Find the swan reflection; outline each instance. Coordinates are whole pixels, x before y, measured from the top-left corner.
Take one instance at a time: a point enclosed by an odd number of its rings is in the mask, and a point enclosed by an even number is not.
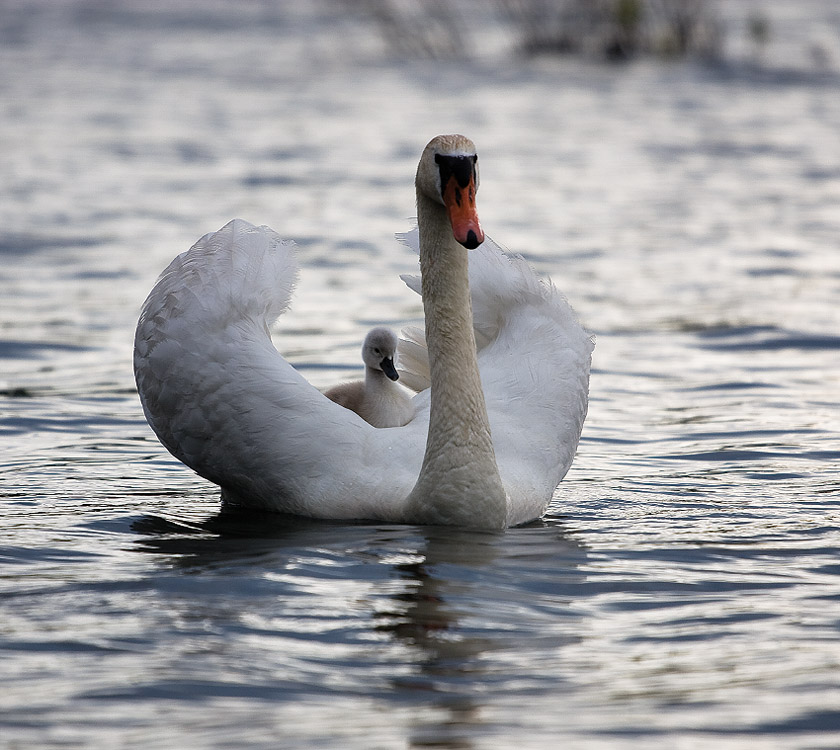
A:
[[[564,646],[581,639],[582,626],[574,605],[585,579],[586,550],[553,519],[502,533],[468,531],[455,528],[333,523],[267,514],[224,512],[197,523],[147,516],[135,521],[139,550],[159,556],[159,565],[177,574],[177,593],[171,605],[184,608],[184,621],[198,609],[208,630],[248,642],[256,663],[234,665],[241,680],[251,679],[252,670],[262,676],[256,690],[272,700],[308,701],[315,690],[335,701],[376,701],[384,710],[399,711],[412,747],[470,748],[472,739],[493,728],[489,709],[502,696],[546,690],[546,662],[559,659]]]

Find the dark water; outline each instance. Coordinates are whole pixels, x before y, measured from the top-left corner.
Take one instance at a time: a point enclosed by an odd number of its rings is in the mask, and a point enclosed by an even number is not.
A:
[[[493,49],[469,61],[392,61],[375,35],[323,5],[253,3],[148,5],[75,1],[0,4],[0,391],[0,576],[0,747],[391,748],[835,748],[840,746],[840,246],[840,49],[835,18],[819,4],[771,4],[785,21],[763,58],[713,67],[642,62],[620,69],[570,60],[521,61]],[[298,240],[305,269],[293,309],[279,324],[289,357],[320,387],[352,375],[367,326],[416,322],[421,308],[397,277],[415,269],[415,259],[391,239],[413,213],[413,171],[419,151],[432,134],[465,131],[482,151],[481,212],[486,231],[553,277],[597,337],[590,410],[578,457],[544,522],[498,535],[406,526],[316,523],[279,516],[220,516],[216,490],[166,455],[143,421],[130,370],[132,330],[143,298],[168,259],[236,215]]]

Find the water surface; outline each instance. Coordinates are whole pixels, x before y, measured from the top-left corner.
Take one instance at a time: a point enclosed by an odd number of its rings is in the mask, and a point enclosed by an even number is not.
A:
[[[840,410],[840,214],[840,87],[833,69],[791,68],[788,52],[759,66],[641,63],[619,68],[572,60],[519,60],[503,53],[442,62],[393,60],[370,30],[320,7],[306,14],[281,4],[207,5],[203,12],[77,1],[6,3],[0,30],[0,171],[3,199],[0,203],[0,487],[3,527],[0,574],[0,744],[10,747],[546,748],[834,748],[840,745]],[[216,490],[167,455],[144,422],[131,377],[131,338],[142,299],[171,257],[237,215],[297,240],[304,270],[292,310],[275,328],[277,346],[319,387],[357,375],[361,340],[369,325],[416,323],[422,308],[397,277],[417,269],[414,257],[391,239],[413,216],[413,170],[429,137],[448,130],[469,133],[482,153],[480,206],[485,231],[555,279],[596,338],[589,414],[577,459],[543,522],[499,534],[383,524],[331,524],[274,516],[221,515]],[[795,44],[806,45],[815,23],[810,3],[786,12]]]

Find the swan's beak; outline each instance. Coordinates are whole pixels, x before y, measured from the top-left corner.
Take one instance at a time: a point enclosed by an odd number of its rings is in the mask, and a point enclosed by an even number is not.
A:
[[[395,381],[399,379],[399,376],[394,364],[392,357],[385,357],[380,363],[380,367],[383,372],[390,380]]]
[[[447,181],[443,191],[443,197],[455,239],[468,249],[474,249],[484,241],[484,234],[481,228],[477,214],[475,199],[476,192],[474,173],[470,178],[466,186],[462,187],[453,173]]]

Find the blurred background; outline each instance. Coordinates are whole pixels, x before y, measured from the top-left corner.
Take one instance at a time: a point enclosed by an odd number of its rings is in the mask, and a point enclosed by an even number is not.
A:
[[[295,747],[360,747],[546,747],[563,738],[577,748],[668,747],[832,748],[840,746],[838,600],[840,411],[840,4],[827,0],[450,0],[193,0],[0,0],[0,491],[3,533],[0,644],[5,662],[0,741],[21,746],[275,747],[278,735]],[[418,263],[392,236],[412,225],[415,164],[426,141],[442,132],[464,132],[481,153],[480,213],[485,232],[555,281],[596,338],[589,413],[578,455],[542,526],[493,537],[394,527],[292,525],[267,518],[232,526],[218,516],[218,492],[164,452],[143,419],[131,372],[132,332],[144,297],[171,258],[237,216],[296,240],[303,270],[292,308],[274,327],[276,347],[320,388],[361,374],[359,348],[369,325],[418,323],[421,303],[398,279]]]

